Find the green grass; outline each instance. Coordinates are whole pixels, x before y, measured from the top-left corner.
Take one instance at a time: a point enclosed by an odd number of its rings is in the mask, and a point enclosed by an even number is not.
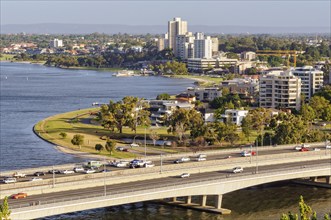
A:
[[[16,55],[8,54],[1,54],[0,59],[0,61],[10,61],[15,59],[13,57]]]
[[[209,83],[216,84],[214,83],[218,84],[224,80],[221,78],[216,78],[208,76],[202,76],[186,75],[176,75],[173,77],[178,78],[182,78],[196,80],[200,80],[207,81],[204,83]]]

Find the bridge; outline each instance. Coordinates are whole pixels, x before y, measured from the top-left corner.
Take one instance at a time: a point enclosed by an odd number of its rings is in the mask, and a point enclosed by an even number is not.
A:
[[[177,203],[176,197],[186,197],[186,206],[191,206],[191,196],[201,196],[201,202],[200,207],[211,207],[206,204],[207,196],[214,196],[215,200],[212,209],[224,213],[228,211],[222,207],[222,197],[227,193],[249,187],[272,182],[313,177],[323,177],[326,184],[330,184],[331,168],[331,150],[301,152],[293,151],[293,146],[289,146],[291,151],[265,154],[261,150],[259,158],[240,157],[227,159],[222,155],[217,155],[213,160],[202,162],[195,162],[183,164],[167,164],[162,167],[157,167],[142,169],[130,169],[114,171],[107,173],[88,174],[77,176],[71,176],[54,179],[48,179],[38,183],[28,182],[23,182],[15,184],[0,185],[1,196],[9,195],[19,192],[27,192],[30,196],[21,200],[9,200],[12,212],[11,219],[31,219],[84,210],[118,205],[152,200],[170,198],[173,203]],[[240,174],[234,174],[229,171],[236,166],[244,166],[244,172]],[[192,177],[184,179],[177,176],[184,172],[190,172]],[[268,150],[278,152],[274,148]]]

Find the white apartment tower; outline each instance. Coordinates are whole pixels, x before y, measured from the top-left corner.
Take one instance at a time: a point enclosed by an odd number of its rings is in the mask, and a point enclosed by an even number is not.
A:
[[[54,39],[54,40],[50,42],[50,47],[54,48],[63,47],[63,41],[58,39]]]
[[[300,107],[301,101],[301,78],[294,76],[292,72],[288,71],[284,72],[278,71],[273,71],[260,77],[260,89],[259,87],[260,95],[260,107],[269,108],[279,108],[294,109],[299,110],[301,106]]]
[[[176,51],[176,39],[177,35],[185,35],[187,31],[187,21],[182,21],[181,18],[177,17],[170,21],[168,23],[168,36],[169,48],[172,48],[175,53]]]
[[[187,32],[187,34],[183,35],[177,35],[176,38],[176,45],[175,56],[184,59],[193,58],[194,54],[193,55],[194,47],[194,37],[192,33],[191,32]]]
[[[206,38],[203,33],[197,33],[195,34],[194,47],[194,58],[204,58],[208,59],[212,58],[212,41],[210,36],[206,36]]]
[[[161,51],[167,48],[169,48],[168,33],[164,34],[161,38],[158,38],[157,46],[159,51]]]
[[[313,95],[315,93],[323,86],[323,71],[315,69],[311,66],[305,66],[297,68],[296,68],[292,71],[294,75],[299,77],[301,80],[302,85],[301,86],[301,92],[304,96],[305,97],[305,101],[309,101],[309,100]]]

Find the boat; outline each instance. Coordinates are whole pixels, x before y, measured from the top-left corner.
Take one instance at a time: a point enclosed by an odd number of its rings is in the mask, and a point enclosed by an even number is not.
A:
[[[120,70],[122,71],[118,71],[118,72],[113,74],[113,76],[118,77],[125,77],[134,76],[134,71],[128,70]]]

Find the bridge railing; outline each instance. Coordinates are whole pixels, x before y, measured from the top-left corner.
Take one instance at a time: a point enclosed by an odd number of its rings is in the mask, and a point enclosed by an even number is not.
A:
[[[178,182],[172,183],[165,183],[159,186],[154,185],[153,187],[141,185],[133,188],[114,191],[109,191],[104,193],[103,189],[100,189],[100,192],[94,194],[84,195],[75,196],[70,198],[54,199],[49,200],[40,202],[37,201],[18,205],[9,205],[13,213],[22,211],[27,210],[37,210],[41,208],[53,207],[55,203],[57,206],[68,205],[72,204],[73,200],[79,203],[91,202],[91,198],[93,201],[98,200],[102,200],[117,199],[117,198],[156,193],[163,191],[181,190],[187,188],[200,187],[202,186],[207,187],[207,185],[219,184],[221,180],[221,182],[237,181],[241,181],[245,178],[252,178],[252,176],[256,178],[265,178],[270,177],[276,175],[288,175],[307,172],[307,173],[316,172],[316,175],[325,170],[329,171],[329,173],[331,176],[330,163],[321,165],[299,166],[287,168],[268,170],[261,170],[257,173],[253,172],[237,174],[225,174],[215,177],[206,178],[202,180],[197,180],[193,178],[186,179],[186,181],[178,184]]]

